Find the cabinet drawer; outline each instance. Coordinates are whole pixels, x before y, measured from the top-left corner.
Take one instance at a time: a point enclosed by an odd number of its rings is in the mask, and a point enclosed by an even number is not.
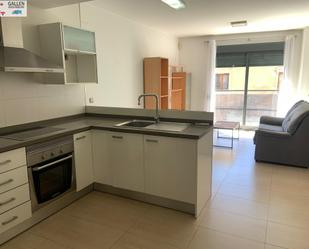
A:
[[[27,169],[27,168],[28,167],[24,166],[19,168],[0,174],[0,193],[2,193],[17,187],[22,185],[28,182]]]
[[[30,200],[29,190],[29,186],[30,185],[26,184],[19,187],[9,191],[2,194],[0,194],[0,214]]]
[[[32,213],[31,212],[31,205],[30,201],[26,203],[25,203],[0,215],[0,233],[1,233],[17,225],[22,222],[31,217]]]
[[[26,165],[26,157],[25,148],[21,148],[19,149],[18,149],[2,153],[0,153],[0,173],[5,172],[12,169],[22,166]]]

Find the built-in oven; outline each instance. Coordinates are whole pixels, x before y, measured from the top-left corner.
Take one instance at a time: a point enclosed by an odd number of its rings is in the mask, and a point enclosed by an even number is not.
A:
[[[75,182],[74,154],[73,137],[70,136],[51,140],[50,141],[37,144],[27,147],[27,154],[28,174],[30,181],[30,189],[32,205],[32,210],[35,211],[41,207],[62,196],[70,191],[74,191],[76,189]]]

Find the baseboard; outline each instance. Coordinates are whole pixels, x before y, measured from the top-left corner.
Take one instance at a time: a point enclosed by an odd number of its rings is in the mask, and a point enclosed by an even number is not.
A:
[[[155,205],[172,209],[190,214],[196,215],[195,214],[195,205],[193,204],[169,199],[155,196],[139,192],[127,190],[119,188],[116,188],[112,186],[98,183],[94,183],[94,190],[119,196],[139,201]]]

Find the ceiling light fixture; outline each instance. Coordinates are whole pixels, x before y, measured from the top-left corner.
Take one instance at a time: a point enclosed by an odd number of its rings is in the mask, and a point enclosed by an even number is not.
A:
[[[161,0],[162,2],[166,4],[172,8],[177,10],[182,9],[186,7],[185,2],[182,0]]]
[[[230,23],[232,27],[241,27],[249,25],[248,24],[247,20],[242,20],[244,21],[235,21]]]

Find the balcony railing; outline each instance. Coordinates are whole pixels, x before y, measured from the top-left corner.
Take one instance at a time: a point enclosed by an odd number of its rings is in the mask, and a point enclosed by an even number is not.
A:
[[[276,116],[277,110],[278,94],[278,90],[248,90],[247,98],[246,119],[246,126],[257,126],[261,115]],[[216,111],[215,116],[216,120],[238,121],[242,123],[244,110],[244,90],[221,90],[216,92]]]

